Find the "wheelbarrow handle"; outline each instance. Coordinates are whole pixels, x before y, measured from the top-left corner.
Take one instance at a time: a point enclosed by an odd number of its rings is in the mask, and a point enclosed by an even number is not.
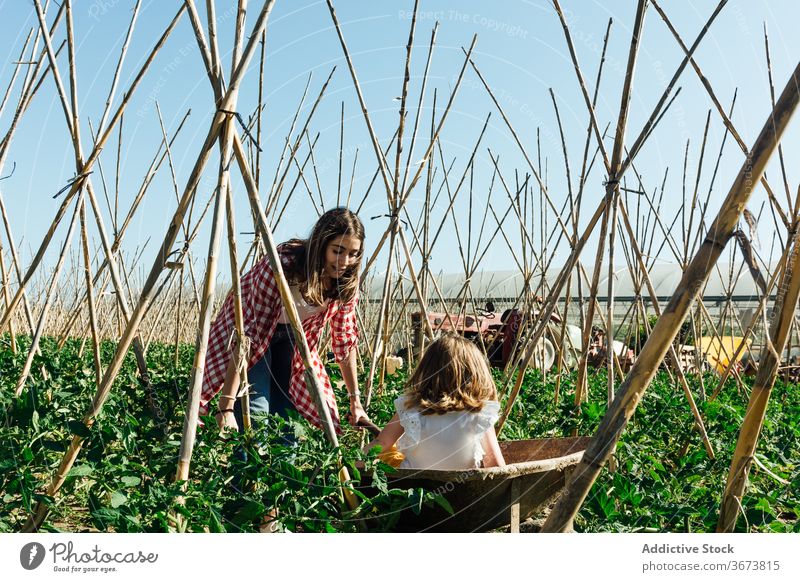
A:
[[[378,436],[382,430],[371,421],[363,418],[354,426],[366,429],[369,432],[374,436]]]

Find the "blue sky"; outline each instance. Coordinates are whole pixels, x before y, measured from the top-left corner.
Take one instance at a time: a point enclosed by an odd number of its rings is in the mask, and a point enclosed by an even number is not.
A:
[[[552,197],[560,207],[567,191],[560,137],[549,89],[555,91],[569,155],[574,189],[580,169],[588,117],[555,11],[548,0],[495,2],[421,0],[412,61],[407,139],[413,122],[432,26],[440,22],[419,133],[429,132],[433,89],[439,116],[463,61],[462,49],[478,34],[474,58],[534,161],[540,154]],[[301,117],[305,115],[332,67],[338,67],[310,128],[311,137],[320,134],[314,153],[326,206],[335,205],[339,170],[340,114],[344,102],[343,199],[347,192],[357,150],[358,154],[352,189],[353,206],[361,199],[375,171],[375,156],[328,9],[324,1],[277,0],[269,21],[266,48],[262,186],[269,187],[297,104],[311,72],[312,79]],[[768,28],[775,88],[779,93],[800,56],[796,25],[800,20],[800,7],[795,0],[730,0],[695,56],[726,109],[739,88],[733,121],[747,145],[754,141],[770,109],[763,29]],[[162,135],[154,102],[160,107],[167,130],[173,132],[188,109],[192,112],[172,151],[179,188],[184,186],[213,114],[213,97],[188,19],[185,15],[133,98],[123,121],[119,184],[121,214],[132,201]],[[2,175],[14,174],[0,183],[17,242],[26,258],[38,245],[60,202],[51,198],[75,173],[72,147],[53,81],[49,77],[20,124]],[[412,2],[338,0],[335,5],[377,135],[385,147],[396,128]],[[517,171],[521,182],[529,170],[515,142],[473,71],[468,70],[441,137],[447,165],[455,158],[450,184],[454,189],[489,112],[492,116],[476,158],[473,176],[472,245],[484,216],[493,166],[487,150],[500,157],[500,170],[512,189]],[[670,219],[677,213],[684,190],[683,162],[688,140],[686,187],[691,197],[707,113],[713,106],[693,71],[687,68],[678,84],[683,90],[635,162],[646,188],[652,193],[670,167],[662,213]],[[135,0],[96,0],[75,3],[78,85],[84,152],[90,151],[89,123],[98,124]],[[593,90],[602,43],[609,17],[613,22],[597,111],[601,128],[616,122],[636,2],[562,0],[589,90]],[[652,7],[646,16],[628,126],[628,145],[638,133],[684,54]],[[149,240],[140,264],[147,271],[176,205],[167,165],[163,166],[125,240],[124,249],[131,255]],[[0,0],[0,87],[4,92],[28,31],[37,24],[32,1]],[[144,0],[116,98],[117,103],[149,51],[181,3]],[[711,1],[662,0],[661,5],[689,44],[717,4]],[[316,216],[301,183],[275,233],[277,240],[306,234]],[[379,179],[362,210],[370,251],[387,225],[386,212],[386,194]],[[709,209],[715,212],[744,158],[730,138],[726,141]],[[725,129],[713,110],[698,191],[705,197]],[[434,271],[460,272],[455,233],[449,221],[432,258]],[[236,1],[216,2],[222,62],[229,66]],[[784,141],[789,184],[794,198],[799,178],[795,171],[800,131],[795,120]],[[256,56],[243,86],[238,110],[247,116],[257,104],[258,60]],[[589,217],[603,193],[603,176],[597,163],[587,182],[582,216]],[[516,268],[507,245],[498,237],[487,255],[485,269]],[[118,142],[115,134],[100,157],[112,201]],[[456,204],[464,240],[469,229],[468,179]],[[238,231],[250,231],[244,191],[236,181]],[[759,226],[763,253],[768,254],[774,226],[766,213]],[[539,189],[532,192],[528,213],[534,217],[534,240],[540,237]],[[199,194],[204,202],[210,195],[217,164],[212,158]],[[500,216],[509,205],[504,191],[496,183],[491,205]],[[786,199],[777,163],[767,169],[774,190]],[[18,88],[0,118],[3,135],[10,124]],[[416,217],[425,190],[417,187],[408,205]],[[198,238],[197,255],[202,262],[207,246],[207,227]],[[765,197],[760,187],[750,206],[756,213]],[[249,29],[261,4],[250,1]],[[519,232],[508,229],[511,245],[519,247]],[[443,210],[444,193],[433,215],[437,225]],[[414,158],[418,159],[428,142],[419,139]],[[98,168],[93,177],[98,193],[103,192]],[[66,83],[66,53],[58,61]],[[316,182],[311,172],[306,176],[316,196]],[[239,249],[246,249],[249,235],[242,234]],[[437,153],[438,179],[444,173]],[[205,2],[197,2],[203,20]],[[590,246],[585,263],[594,261]],[[551,212],[546,227],[556,224]],[[66,36],[63,24],[56,39]]]

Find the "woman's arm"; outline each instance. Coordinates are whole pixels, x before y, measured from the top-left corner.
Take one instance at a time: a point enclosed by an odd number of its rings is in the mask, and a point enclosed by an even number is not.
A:
[[[368,420],[368,417],[361,403],[357,374],[357,357],[355,346],[344,359],[339,362],[343,378],[349,397],[350,419],[350,423],[355,426],[362,418]]]
[[[364,447],[364,451],[367,452],[376,446],[381,446],[383,451],[387,451],[394,445],[404,432],[404,429],[399,420],[399,416],[396,412],[395,414],[377,437]]]
[[[359,334],[358,323],[356,313],[356,308],[358,301],[358,294],[349,301],[339,306],[331,320],[331,329],[332,347],[336,360],[339,364],[349,397],[350,423],[355,426],[362,419],[369,419],[361,403],[357,372],[357,349]]]
[[[486,467],[505,466],[506,464],[498,443],[494,427],[490,427],[484,434],[482,438],[482,446],[484,450],[483,466]]]

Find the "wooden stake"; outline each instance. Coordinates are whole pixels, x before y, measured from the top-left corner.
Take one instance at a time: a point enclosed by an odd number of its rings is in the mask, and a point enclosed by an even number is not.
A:
[[[776,378],[781,360],[780,354],[786,346],[800,295],[800,241],[797,235],[794,237],[792,257],[787,269],[775,302],[774,312],[777,316],[773,322],[769,335],[767,350],[762,351],[761,365],[753,385],[746,413],[739,435],[730,468],[721,505],[720,515],[717,527],[717,532],[733,532],[738,518],[750,468],[755,458],[755,452],[765,417],[770,394]]]
[[[138,331],[139,326],[149,305],[154,288],[177,236],[177,231],[199,181],[200,176],[222,126],[225,115],[218,111],[213,118],[209,131],[188,181],[183,196],[165,236],[165,240],[156,255],[155,262],[142,288],[142,295],[120,340],[90,409],[85,415],[83,421],[86,426],[90,428],[103,406],[129,347]],[[231,84],[221,104],[221,109],[227,109],[230,105],[253,53],[257,40],[266,24],[266,19],[275,0],[267,0],[256,23],[254,33],[250,38],[240,63],[232,76]],[[75,435],[47,490],[47,495],[52,497],[58,492],[81,449],[85,437]],[[24,527],[25,531],[35,531],[47,516],[48,510],[46,504],[38,503],[34,513]],[[165,34],[159,42],[159,46],[173,28],[185,8],[183,4]],[[197,419],[197,409],[194,410],[195,424]],[[95,153],[87,163],[94,161]],[[109,129],[116,121],[112,120]]]
[[[612,406],[602,420],[597,432],[590,442],[565,492],[557,502],[542,530],[547,532],[562,531],[570,529],[576,513],[598,475],[603,464],[612,453],[619,437],[655,373],[666,352],[725,245],[731,236],[756,181],[762,176],[764,169],[800,99],[800,63],[793,74],[760,134],[732,186],[704,242],[686,270],[678,287],[655,327],[644,348],[619,390]]]

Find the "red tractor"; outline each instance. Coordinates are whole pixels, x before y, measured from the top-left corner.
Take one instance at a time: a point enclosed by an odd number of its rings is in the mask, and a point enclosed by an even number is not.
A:
[[[513,352],[519,331],[524,322],[524,317],[520,309],[507,309],[499,318],[492,303],[488,302],[485,309],[479,309],[476,316],[428,312],[428,319],[434,334],[445,332],[455,332],[486,348],[486,353],[491,365],[500,368],[505,367]],[[537,343],[537,351],[534,355],[533,362],[534,367],[546,370],[552,366],[556,357],[556,339],[560,334],[561,320],[555,313],[551,318],[544,337]],[[416,312],[411,314],[415,356],[418,356],[425,330],[422,321],[422,313]]]

